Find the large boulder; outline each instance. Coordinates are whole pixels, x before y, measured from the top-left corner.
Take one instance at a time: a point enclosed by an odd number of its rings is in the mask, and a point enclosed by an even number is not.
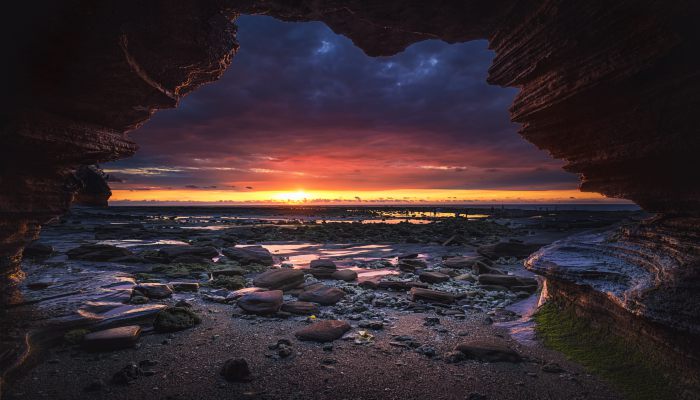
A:
[[[331,287],[323,285],[315,285],[304,290],[299,296],[299,300],[317,303],[323,305],[334,305],[343,298],[346,294],[343,290],[335,287]]]
[[[239,298],[237,303],[240,308],[249,313],[260,315],[266,315],[273,314],[279,311],[283,301],[283,292],[280,290],[272,290],[270,291],[263,291],[250,293],[246,294]]]
[[[47,244],[42,243],[38,241],[34,241],[25,247],[23,255],[28,258],[44,258],[50,256],[54,252],[54,248]]]
[[[295,335],[298,339],[304,341],[327,342],[331,342],[343,336],[351,327],[346,321],[334,320],[322,320],[314,323],[296,332]]]
[[[334,272],[330,275],[330,279],[346,281],[346,282],[350,282],[355,280],[359,277],[358,276],[357,272],[354,271],[349,269],[342,269]]]
[[[230,247],[222,249],[222,253],[229,259],[236,261],[242,265],[256,264],[268,266],[272,266],[274,263],[272,255],[268,250],[261,246],[248,246],[244,247]]]
[[[309,273],[315,277],[321,279],[329,279],[334,272],[336,272],[337,268],[336,264],[332,260],[326,259],[318,259],[316,260],[312,260],[310,263]]]
[[[77,260],[90,261],[107,261],[133,255],[133,253],[127,249],[111,245],[103,244],[86,244],[70,250],[66,253],[68,258]]]
[[[289,269],[273,269],[259,274],[254,280],[254,286],[270,289],[286,290],[298,287],[304,282],[304,274],[301,270]]]

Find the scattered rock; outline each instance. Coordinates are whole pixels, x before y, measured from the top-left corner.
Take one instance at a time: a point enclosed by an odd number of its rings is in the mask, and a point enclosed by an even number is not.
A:
[[[136,380],[140,376],[142,372],[138,365],[134,363],[130,363],[113,375],[112,379],[112,383],[122,385],[127,385]]]
[[[272,255],[268,250],[261,246],[248,246],[244,247],[230,247],[222,249],[222,253],[229,259],[236,261],[242,265],[257,264],[267,266],[272,266],[274,263]]]
[[[188,308],[182,307],[171,307],[162,310],[157,314],[153,324],[156,332],[173,332],[191,328],[200,323],[201,323],[201,317]]]
[[[273,314],[279,311],[283,301],[283,292],[280,290],[272,290],[270,291],[255,292],[243,295],[238,301],[238,306],[246,312],[259,315],[266,315]]]
[[[287,290],[295,288],[304,283],[304,274],[301,270],[289,269],[273,269],[262,273],[254,279],[254,285],[260,287],[271,289]]]
[[[170,282],[169,284],[175,292],[197,292],[199,289],[199,283],[195,282]]]
[[[553,373],[558,373],[565,372],[565,370],[555,363],[545,363],[541,368],[542,372]]]
[[[419,280],[423,282],[430,283],[440,283],[449,281],[450,277],[448,275],[438,272],[434,272],[424,271],[419,274]]]
[[[321,285],[314,286],[302,292],[299,296],[299,300],[317,303],[323,305],[332,305],[338,302],[345,296],[345,292],[338,288]]]
[[[346,321],[334,320],[324,320],[322,321],[316,322],[296,332],[295,335],[299,340],[321,342],[331,342],[343,336],[351,327]]]
[[[401,281],[383,280],[378,283],[378,288],[388,290],[405,291],[409,290],[413,288],[428,288],[429,286],[428,284],[423,282],[409,281]]]
[[[358,276],[357,272],[354,271],[349,269],[341,269],[343,270],[338,270],[332,273],[330,276],[331,279],[340,280],[350,282],[356,280]]]
[[[232,267],[234,268],[228,268],[217,270],[213,270],[212,272],[212,276],[213,278],[217,278],[219,276],[227,276],[231,277],[236,276],[241,276],[245,275],[246,271],[242,268],[236,267]]]
[[[427,345],[421,345],[415,349],[416,352],[431,358],[438,354],[435,348],[431,346]]]
[[[173,291],[168,285],[159,283],[141,283],[134,288],[134,291],[139,293],[149,298],[154,299],[162,299],[167,298],[172,296]]]
[[[230,382],[243,382],[251,380],[251,373],[247,361],[243,358],[233,358],[226,361],[221,369],[220,374],[225,379]]]
[[[363,320],[358,323],[358,327],[363,328],[376,330],[380,330],[384,328],[384,323],[381,321],[375,321]]]
[[[319,306],[316,304],[311,302],[295,301],[293,302],[289,302],[282,304],[281,309],[283,311],[298,315],[317,315],[320,311]]]
[[[443,359],[448,363],[457,363],[466,359],[466,357],[463,352],[457,351],[452,351],[448,352],[443,355]]]
[[[415,287],[410,290],[410,296],[413,301],[422,300],[428,302],[433,302],[446,304],[450,304],[456,302],[456,296],[450,293],[441,291],[427,289]]]
[[[426,317],[425,316],[423,325],[426,326],[435,326],[440,324],[441,323],[439,318],[435,317]]]
[[[95,392],[103,390],[106,386],[104,382],[100,379],[97,379],[92,381],[82,389],[86,392]]]
[[[475,265],[477,265],[480,263],[491,266],[492,262],[486,258],[482,256],[460,256],[458,257],[451,257],[444,260],[442,264],[447,268],[460,269],[473,269]]]
[[[90,333],[84,335],[82,342],[82,346],[89,351],[109,351],[132,347],[137,343],[141,333],[141,327],[136,325],[108,329]]]

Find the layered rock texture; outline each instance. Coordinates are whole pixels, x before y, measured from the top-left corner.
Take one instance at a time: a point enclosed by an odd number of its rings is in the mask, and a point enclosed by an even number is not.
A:
[[[3,108],[12,117],[4,121],[0,131],[0,267],[3,301],[12,301],[12,284],[23,277],[19,265],[23,246],[38,235],[40,226],[65,211],[83,186],[74,173],[81,166],[127,157],[137,150],[125,134],[141,125],[158,109],[175,107],[179,99],[197,87],[220,77],[237,49],[233,20],[238,13],[265,14],[291,21],[323,21],[335,31],[349,37],[370,56],[391,55],[420,40],[441,39],[450,43],[485,38],[497,54],[487,80],[492,83],[521,89],[511,109],[512,120],[521,123],[521,136],[569,163],[565,169],[582,175],[581,189],[634,200],[649,211],[675,217],[628,230],[616,245],[593,238],[582,239],[574,251],[566,244],[554,245],[531,261],[531,267],[546,276],[605,294],[616,307],[671,328],[697,334],[697,326],[689,321],[697,316],[698,222],[700,215],[700,146],[695,111],[700,103],[697,50],[700,46],[700,3],[695,1],[625,0],[610,2],[488,0],[388,1],[378,2],[322,0],[276,1],[215,0],[151,1],[144,3],[113,1],[90,2],[73,0],[62,2],[25,2],[6,26],[6,59],[15,61]],[[566,252],[580,254],[582,265],[603,253],[612,271],[589,276],[559,261]],[[615,272],[624,283],[612,283]]]

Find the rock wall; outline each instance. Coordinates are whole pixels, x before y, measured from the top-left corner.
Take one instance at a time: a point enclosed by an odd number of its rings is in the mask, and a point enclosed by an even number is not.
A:
[[[109,198],[111,197],[112,193],[108,183],[109,176],[102,171],[99,166],[93,165],[79,167],[74,175],[80,187],[74,196],[73,204],[80,205],[98,207],[107,207]]]

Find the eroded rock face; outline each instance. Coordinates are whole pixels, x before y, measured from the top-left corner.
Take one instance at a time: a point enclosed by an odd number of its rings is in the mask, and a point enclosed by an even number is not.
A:
[[[608,231],[574,236],[545,247],[530,257],[525,264],[527,268],[546,277],[553,300],[573,304],[589,313],[611,321],[619,333],[644,336],[669,348],[694,352],[688,355],[700,363],[700,348],[696,341],[687,338],[700,336],[700,228],[700,218],[666,217]]]
[[[97,166],[91,165],[89,166],[83,166],[79,167],[75,174],[75,178],[81,184],[73,203],[87,206],[108,207],[108,200],[112,194],[111,190],[107,181],[109,177]]]

